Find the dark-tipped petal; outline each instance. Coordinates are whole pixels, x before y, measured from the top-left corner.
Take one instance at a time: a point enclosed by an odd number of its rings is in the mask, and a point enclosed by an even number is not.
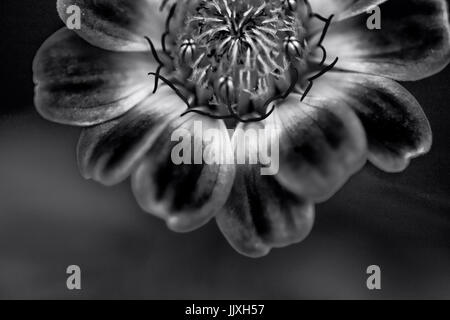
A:
[[[150,96],[125,115],[115,120],[96,126],[84,129],[80,138],[78,146],[78,160],[81,173],[86,178],[95,180],[107,185],[114,185],[126,179],[152,145],[155,140],[169,122],[180,115],[185,110],[185,103],[166,86],[161,86],[155,94]]]
[[[216,217],[218,225],[224,235],[231,245],[240,253],[252,257],[260,257],[268,254],[271,249],[287,246],[301,241],[306,238],[312,228],[314,220],[314,207],[311,203],[288,190],[279,183],[274,175],[263,175],[263,169],[266,165],[262,163],[262,154],[268,154],[262,148],[268,147],[270,143],[262,143],[258,140],[271,136],[270,134],[254,136],[248,134],[249,129],[258,132],[260,124],[247,124],[239,126],[240,134],[235,133],[232,142],[237,163],[236,168],[236,175],[232,190],[223,210]],[[238,145],[240,149],[245,150],[244,157],[239,156]],[[271,160],[275,161],[273,153]],[[268,130],[267,126],[264,130]]]
[[[222,120],[215,120],[202,116],[189,114],[172,122],[165,128],[132,176],[132,186],[137,201],[144,210],[165,220],[169,228],[178,232],[185,232],[193,230],[207,223],[222,208],[228,197],[234,178],[235,169],[233,164],[224,160],[229,159],[231,152],[231,145],[225,125]],[[207,132],[215,132],[215,136],[209,136]]]
[[[75,31],[87,41],[96,46],[104,49],[116,51],[148,51],[149,48],[144,36],[150,37],[154,42],[157,48],[161,48],[161,37],[165,30],[165,23],[170,5],[173,1],[169,1],[164,10],[160,10],[163,0],[158,0],[57,0],[57,6],[59,14],[64,23],[68,22],[72,12],[67,10],[70,6],[75,5],[81,9],[81,29]]]
[[[276,116],[271,124],[280,129],[280,171],[277,177],[280,182],[294,192],[314,201],[323,201],[327,199],[340,189],[345,182],[355,173],[360,170],[367,160],[367,144],[364,130],[359,120],[351,109],[340,103],[331,99],[308,98],[302,103],[299,95],[293,94],[278,106]]]
[[[362,14],[358,17],[333,24],[330,28],[323,44],[327,50],[330,60],[339,57],[337,68],[383,76],[397,80],[410,81],[426,78],[442,70],[450,61],[450,31],[448,11],[448,6],[445,0],[411,0],[406,3],[402,1],[389,1],[381,5],[381,30],[370,30],[367,26],[368,14]],[[318,51],[317,61],[322,58],[322,52]]]
[[[309,0],[309,1],[314,12],[322,16],[327,18],[331,15],[335,16],[335,21],[340,20],[346,19],[365,12],[371,8],[380,4],[388,0]]]
[[[47,119],[55,122],[72,125],[87,126],[98,124],[115,118],[122,115],[139,103],[152,91],[154,80],[146,74],[157,68],[150,55],[134,53],[116,53],[93,47],[70,30],[62,29],[49,38],[42,46],[36,56],[33,64],[34,80],[36,85],[35,92],[35,105],[40,114]]]
[[[311,94],[319,96],[327,96],[337,99],[354,110],[360,119],[365,129],[369,144],[370,154],[369,159],[377,166],[383,170],[390,172],[396,172],[404,170],[408,165],[411,159],[426,153],[430,150],[432,142],[432,132],[428,121],[417,100],[404,88],[393,80],[376,76],[352,73],[342,73],[334,72],[326,75],[317,82]]]

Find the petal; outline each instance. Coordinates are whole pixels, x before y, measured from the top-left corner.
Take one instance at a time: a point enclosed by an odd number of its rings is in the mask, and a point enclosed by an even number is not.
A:
[[[178,232],[185,232],[193,230],[207,223],[223,206],[231,189],[234,177],[234,166],[225,161],[231,154],[231,145],[224,122],[192,114],[177,119],[169,124],[155,142],[132,177],[132,185],[137,201],[144,210],[166,220],[169,228]]]
[[[88,42],[98,47],[109,50],[118,51],[148,51],[149,48],[144,36],[150,37],[154,42],[156,47],[161,48],[160,40],[162,35],[165,31],[165,23],[170,5],[166,5],[164,10],[160,10],[163,0],[57,0],[57,8],[60,16],[64,23],[68,23],[72,13],[69,8],[73,5],[78,6],[81,10],[82,14],[81,21],[81,30],[74,30]]]
[[[87,126],[96,124],[110,120],[122,115],[144,99],[153,90],[153,78],[148,77],[147,73],[157,68],[149,55],[134,53],[114,53],[93,47],[83,40],[70,30],[62,29],[49,38],[38,51],[33,64],[34,80],[36,85],[35,94],[35,105],[42,116],[52,121],[65,124]]]
[[[216,217],[218,225],[222,232],[233,248],[244,255],[252,257],[260,257],[268,254],[271,249],[285,246],[302,241],[308,235],[312,228],[314,220],[314,206],[286,189],[276,180],[274,176],[262,174],[263,166],[257,162],[250,162],[249,159],[259,159],[260,155],[257,141],[247,140],[245,144],[238,144],[246,150],[246,160],[238,163],[236,167],[236,175],[232,190],[223,210]],[[246,132],[253,129],[256,133],[258,124],[241,125],[240,129]],[[236,148],[238,142],[246,141],[243,136],[234,134],[233,143]],[[235,154],[237,160],[237,152]]]
[[[299,95],[293,94],[284,101],[277,109],[277,116],[272,125],[280,129],[280,171],[277,177],[280,182],[294,192],[314,201],[322,201],[327,199],[340,189],[345,182],[355,173],[360,170],[367,160],[367,144],[364,130],[359,120],[353,112],[343,104],[331,99],[322,99],[310,98],[301,103]]]
[[[159,88],[156,94],[149,97],[125,115],[115,120],[96,126],[87,128],[83,130],[78,146],[78,158],[79,166],[83,176],[87,179],[93,179],[107,185],[113,185],[121,182],[126,179],[151,146],[170,120],[180,116],[185,108],[183,101],[166,86]]]
[[[450,62],[450,38],[447,5],[444,0],[410,0],[406,6],[402,1],[389,1],[381,6],[381,30],[369,30],[366,24],[370,15],[362,15],[356,18],[332,24],[323,44],[328,52],[329,58],[339,57],[338,68],[383,76],[399,80],[416,80],[428,77],[442,70]]]
[[[309,0],[312,8],[314,12],[323,16],[324,17],[328,17],[331,15],[335,15],[335,21],[342,20],[352,17],[367,11],[371,8],[380,4],[388,0]]]
[[[370,160],[381,169],[390,172],[396,172],[404,170],[408,165],[411,159],[426,153],[430,150],[432,142],[432,135],[429,123],[418,102],[409,92],[396,82],[383,77],[352,73],[345,73],[331,72],[317,82],[311,94],[319,96],[327,95],[339,100],[353,109],[361,120],[366,132],[369,144],[370,154]]]

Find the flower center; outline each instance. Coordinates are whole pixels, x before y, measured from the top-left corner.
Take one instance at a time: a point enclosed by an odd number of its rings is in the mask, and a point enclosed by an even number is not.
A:
[[[326,18],[314,12],[308,0],[173,0],[166,22],[166,29],[161,38],[162,52],[158,52],[151,39],[146,37],[153,57],[158,64],[157,70],[148,74],[155,77],[153,94],[157,91],[160,80],[169,86],[183,101],[188,107],[182,116],[192,112],[218,119],[228,119],[243,122],[252,122],[261,121],[268,118],[276,108],[278,102],[285,99],[293,92],[301,94],[300,102],[304,100],[316,80],[334,68],[338,61],[338,56],[331,63],[326,65],[327,52],[323,42],[333,18],[333,14]],[[307,35],[303,20],[308,25],[313,18],[324,25],[316,42],[308,43],[306,39],[311,39],[311,34]],[[162,0],[160,11],[163,11],[171,0]],[[314,54],[318,49],[323,54],[320,63]],[[161,75],[163,68],[166,76]]]
[[[175,65],[189,74],[188,79],[200,91],[207,92],[211,103],[218,105],[239,105],[239,108],[250,109],[242,106],[242,101],[250,102],[262,97],[272,95],[277,89],[277,82],[289,77],[290,64],[295,60],[303,60],[307,49],[304,28],[292,5],[296,1],[276,0],[269,1],[261,0],[201,0],[190,6],[184,25],[176,43],[178,53],[175,58]]]

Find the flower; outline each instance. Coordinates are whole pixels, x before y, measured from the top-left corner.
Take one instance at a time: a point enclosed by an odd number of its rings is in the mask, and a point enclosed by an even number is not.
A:
[[[219,227],[232,246],[241,253],[253,257],[264,256],[269,250],[302,241],[311,230],[314,219],[314,204],[328,199],[368,161],[382,170],[395,173],[404,170],[412,159],[429,151],[432,141],[431,130],[427,119],[415,98],[396,81],[419,80],[441,71],[450,60],[448,9],[445,0],[412,0],[407,2],[380,0],[208,0],[58,0],[57,7],[63,22],[70,17],[67,7],[78,5],[83,13],[81,30],[62,29],[49,38],[37,53],[33,67],[36,86],[35,103],[38,111],[45,118],[58,123],[83,127],[78,147],[79,166],[83,176],[110,186],[131,177],[133,190],[138,202],[143,209],[165,220],[172,230],[182,232],[194,230],[215,217]],[[279,133],[280,170],[275,176],[262,176],[259,171],[261,164],[173,164],[170,153],[175,144],[170,135],[179,128],[193,133],[194,121],[201,121],[204,127],[218,129],[226,143],[219,149],[223,156],[233,152],[233,144],[226,129],[276,128]],[[368,10],[380,5],[382,16],[382,30],[367,29]],[[194,133],[194,140],[205,149],[205,137]],[[255,151],[251,143],[246,145],[250,154]]]

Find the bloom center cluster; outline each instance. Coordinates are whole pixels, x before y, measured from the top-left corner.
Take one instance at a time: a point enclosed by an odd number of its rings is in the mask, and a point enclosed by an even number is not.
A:
[[[178,67],[186,70],[190,75],[188,80],[200,89],[209,89],[212,100],[219,104],[231,105],[248,98],[264,96],[273,91],[277,79],[283,78],[288,71],[292,60],[304,58],[306,46],[302,24],[290,8],[289,1],[279,0],[266,1],[262,0],[201,0],[196,3],[187,15],[185,26],[177,41],[178,53],[176,60]]]

